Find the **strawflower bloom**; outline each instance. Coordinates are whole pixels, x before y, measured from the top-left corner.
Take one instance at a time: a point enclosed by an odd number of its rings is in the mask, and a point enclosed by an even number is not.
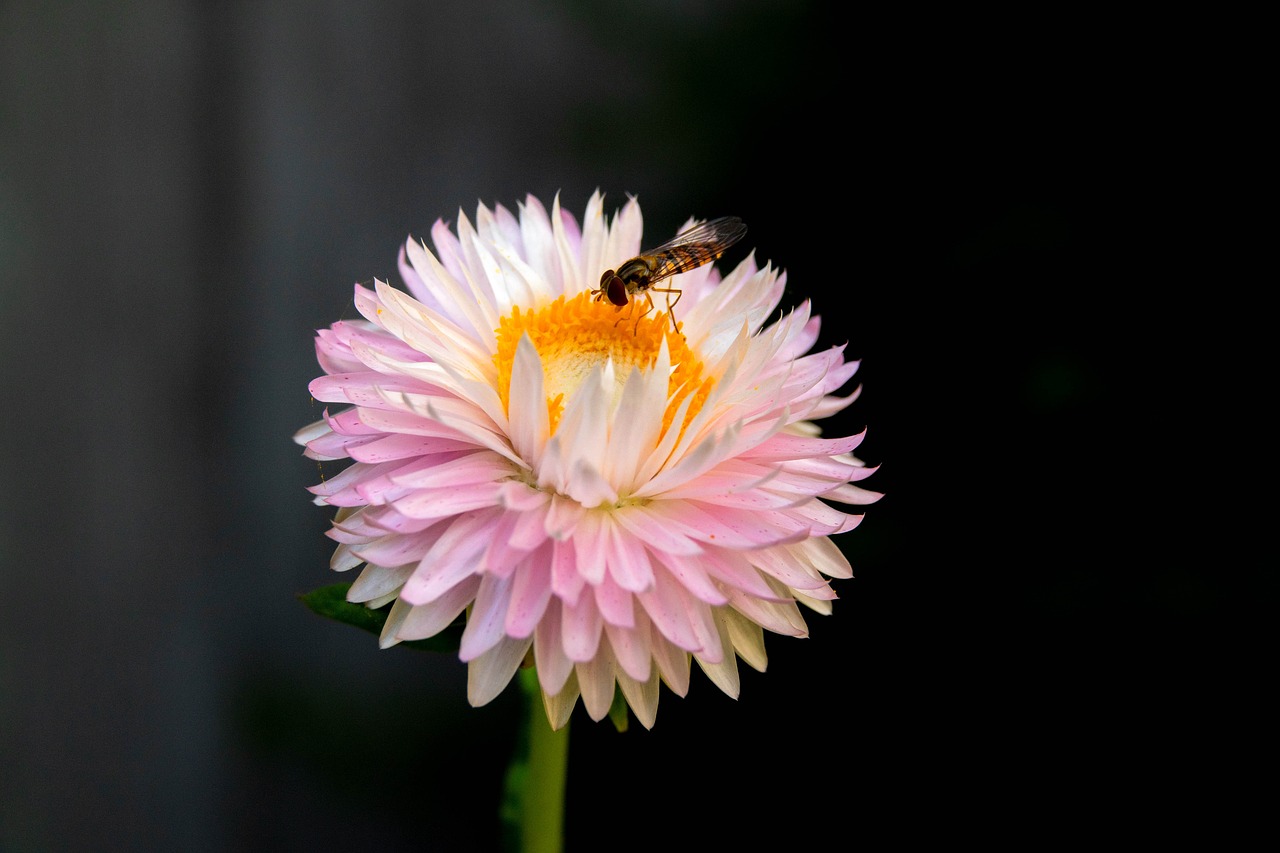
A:
[[[599,296],[601,273],[640,253],[642,218],[634,197],[609,219],[598,192],[588,202],[581,225],[555,201],[550,210],[531,196],[515,212],[479,205],[474,224],[460,212],[455,233],[441,220],[431,229],[435,252],[410,239],[399,256],[406,293],[380,281],[355,288],[355,305],[364,319],[319,330],[315,346],[325,375],[309,384],[315,399],[342,406],[295,436],[311,459],[354,461],[313,488],[317,503],[338,507],[329,534],[339,543],[330,565],[340,572],[362,567],[347,600],[389,609],[380,645],[434,636],[463,616],[459,656],[468,666],[468,700],[477,707],[499,696],[522,664],[533,664],[551,727],[565,726],[579,697],[594,721],[608,715],[617,687],[643,726],[654,725],[661,683],[681,697],[689,690],[692,659],[726,695],[739,695],[738,659],[763,672],[766,631],[800,638],[808,633],[801,607],[827,615],[836,596],[828,579],[851,578],[850,564],[830,537],[851,530],[862,518],[834,506],[870,504],[880,495],[854,485],[874,470],[851,455],[863,436],[823,438],[813,422],[844,409],[858,395],[835,396],[857,370],[838,347],[810,354],[820,327],[807,302],[775,317],[786,274],[748,257],[722,279],[712,262],[664,280],[679,292],[675,331],[666,309],[674,294],[654,294],[652,311],[641,297],[622,308]]]

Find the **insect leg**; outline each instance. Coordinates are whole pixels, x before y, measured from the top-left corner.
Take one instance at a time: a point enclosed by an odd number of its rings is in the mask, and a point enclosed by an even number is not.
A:
[[[670,288],[652,287],[648,290],[660,292],[667,294],[667,311],[673,327],[673,331],[678,332],[679,330],[674,319],[674,313],[673,311],[674,305],[678,303],[683,293],[682,289]],[[671,302],[671,293],[676,294],[675,302]]]

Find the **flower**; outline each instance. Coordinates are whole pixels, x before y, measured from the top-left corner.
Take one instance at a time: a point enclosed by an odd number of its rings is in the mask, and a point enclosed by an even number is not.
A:
[[[825,615],[836,597],[829,580],[852,577],[850,564],[830,537],[850,530],[862,519],[831,504],[868,505],[881,495],[853,485],[875,470],[851,455],[863,436],[823,439],[813,421],[843,410],[858,395],[835,396],[857,370],[838,347],[810,354],[820,327],[807,302],[769,322],[782,297],[786,274],[749,257],[722,279],[712,263],[670,277],[649,311],[640,293],[624,308],[599,297],[600,273],[639,253],[642,218],[634,197],[607,219],[599,192],[590,198],[581,225],[555,201],[550,210],[531,196],[517,210],[479,205],[474,224],[460,212],[455,234],[442,220],[431,229],[435,252],[410,239],[398,264],[408,293],[380,281],[355,288],[355,305],[365,319],[319,330],[315,344],[323,374],[308,386],[316,400],[343,406],[294,436],[311,459],[354,461],[312,489],[317,503],[338,507],[328,534],[339,543],[330,564],[338,572],[365,566],[348,591],[348,601],[389,608],[380,646],[435,636],[466,613],[458,654],[468,666],[468,700],[477,707],[499,696],[521,665],[533,663],[551,727],[563,727],[580,697],[591,719],[608,714],[617,688],[643,726],[655,723],[661,682],[680,697],[688,691],[692,659],[725,694],[739,695],[738,659],[763,672],[766,662],[764,632],[803,637],[808,631],[799,605]],[[678,325],[667,313],[678,302]]]

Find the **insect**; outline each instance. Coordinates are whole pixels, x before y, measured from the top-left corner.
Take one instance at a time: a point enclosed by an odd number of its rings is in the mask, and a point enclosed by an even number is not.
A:
[[[672,310],[671,294],[676,294],[676,304],[682,294],[681,289],[655,286],[667,278],[693,269],[715,260],[745,235],[747,228],[740,218],[731,216],[718,218],[690,228],[669,241],[626,261],[615,270],[609,269],[602,275],[599,288],[592,291],[597,302],[606,299],[618,307],[626,306],[629,301],[642,295],[648,304],[641,317],[653,310],[652,292],[667,293],[667,308],[674,330],[678,331]]]

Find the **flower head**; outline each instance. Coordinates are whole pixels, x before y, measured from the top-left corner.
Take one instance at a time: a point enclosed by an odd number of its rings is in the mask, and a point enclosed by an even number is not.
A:
[[[760,671],[766,666],[764,631],[802,637],[808,631],[800,607],[828,614],[835,596],[828,579],[851,577],[850,565],[830,536],[851,530],[861,519],[831,504],[868,504],[880,496],[852,484],[873,472],[851,454],[862,437],[822,438],[813,422],[843,409],[858,395],[835,396],[857,369],[838,348],[812,353],[820,324],[805,303],[771,321],[785,286],[785,274],[747,258],[723,279],[711,263],[668,278],[664,286],[678,293],[678,325],[667,315],[669,292],[622,306],[598,298],[600,275],[641,250],[641,212],[634,198],[608,219],[598,192],[589,200],[581,226],[571,214],[530,197],[517,210],[478,208],[474,224],[460,213],[456,233],[438,221],[431,232],[435,251],[409,240],[399,259],[407,294],[382,282],[354,288],[361,321],[336,323],[316,336],[323,375],[309,385],[315,399],[342,406],[295,436],[313,459],[354,461],[313,489],[317,503],[338,507],[329,535],[339,543],[331,563],[338,572],[362,567],[348,600],[389,609],[380,644],[431,637],[465,617],[459,655],[468,665],[468,699],[478,707],[499,695],[522,663],[533,663],[552,727],[563,727],[580,697],[593,720],[607,715],[617,687],[646,728],[655,722],[660,682],[682,697],[689,688],[691,659],[728,695],[738,696],[737,657]]]

